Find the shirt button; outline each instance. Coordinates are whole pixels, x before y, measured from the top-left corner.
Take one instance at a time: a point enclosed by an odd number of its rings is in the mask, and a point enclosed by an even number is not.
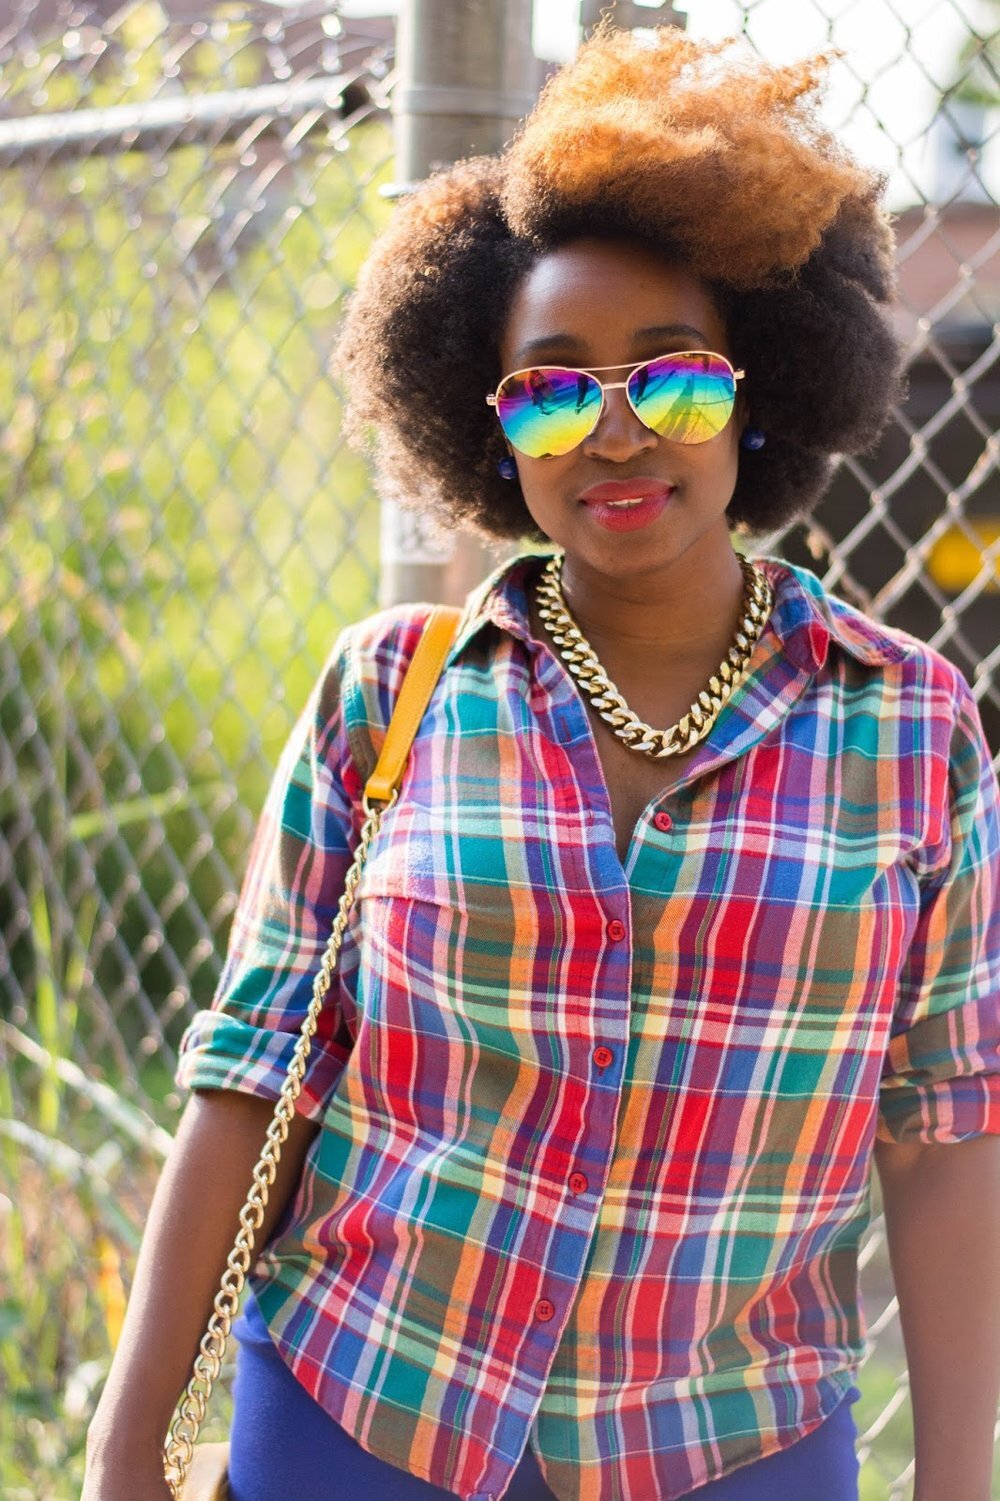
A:
[[[609,922],[607,926],[607,934],[610,939],[614,941],[621,941],[626,935],[626,929],[624,924],[620,921],[616,919]]]
[[[653,821],[655,826],[659,831],[664,832],[670,831],[673,825],[673,821],[671,815],[664,811],[656,813]]]
[[[594,1051],[592,1056],[595,1064],[600,1068],[604,1068],[613,1062],[614,1055],[610,1049],[604,1046],[599,1046]]]
[[[536,1319],[541,1322],[547,1322],[553,1318],[555,1311],[554,1305],[550,1301],[543,1299],[536,1304],[535,1313]]]
[[[577,1171],[570,1175],[568,1182],[571,1189],[574,1194],[580,1194],[585,1192],[588,1187],[588,1181],[585,1175]]]

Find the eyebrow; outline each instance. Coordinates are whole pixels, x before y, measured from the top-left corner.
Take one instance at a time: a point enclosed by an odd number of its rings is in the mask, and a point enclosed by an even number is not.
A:
[[[709,348],[709,343],[703,331],[686,324],[669,324],[653,326],[637,330],[632,335],[633,344],[645,343],[654,338],[674,339],[678,338],[695,339],[698,348]],[[519,364],[533,353],[561,347],[579,348],[583,341],[577,336],[566,333],[554,333],[527,341],[520,346],[514,360]]]

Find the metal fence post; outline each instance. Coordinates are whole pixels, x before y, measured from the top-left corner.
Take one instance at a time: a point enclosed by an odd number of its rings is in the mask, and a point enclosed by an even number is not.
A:
[[[464,157],[499,150],[534,103],[537,71],[532,51],[532,0],[401,0],[397,29],[398,82],[393,95],[398,180],[402,186],[420,181],[431,172]],[[403,512],[391,501],[383,501],[380,598],[385,605],[421,599],[458,601],[492,564],[489,554],[470,537],[452,543],[433,537],[417,516]]]

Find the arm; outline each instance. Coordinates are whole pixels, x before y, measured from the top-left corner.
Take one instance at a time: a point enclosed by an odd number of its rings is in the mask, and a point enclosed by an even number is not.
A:
[[[907,859],[918,899],[912,934],[900,968],[897,998],[882,1075],[874,1155],[880,1181],[910,1377],[916,1464],[915,1501],[990,1501],[994,1425],[1000,1396],[1000,793],[974,698],[958,674],[930,658],[936,688],[927,700],[921,767],[925,829],[923,842]]]
[[[177,1400],[185,1386],[238,1225],[238,1217],[309,1005],[351,858],[355,802],[360,795],[360,777],[352,762],[340,698],[348,645],[344,636],[335,646],[282,752],[253,841],[230,934],[226,958],[211,1008],[197,1012],[182,1038],[176,1084],[194,1090],[154,1196],[119,1346],[88,1436],[88,1471],[82,1501],[168,1501],[160,1453]],[[339,973],[322,1007],[293,1121],[256,1243],[263,1248],[301,1175],[304,1159],[352,1044],[343,1016]]]
[[[232,1091],[195,1094],[186,1107],[177,1136],[155,1192],[141,1249],[122,1333],[104,1390],[88,1433],[88,1467],[81,1501],[167,1501],[161,1451],[177,1400],[185,1386],[238,1225],[238,1219],[274,1108],[273,1101]],[[315,1122],[298,1115],[292,1121],[257,1240],[258,1249],[264,1245],[301,1174],[305,1153],[318,1128]]]
[[[875,1141],[875,1159],[881,1185],[889,1246],[909,1370],[915,1442],[916,1474],[914,1501],[990,1501],[994,1428],[1000,1396],[1000,1135],[985,1135],[952,1144]]]

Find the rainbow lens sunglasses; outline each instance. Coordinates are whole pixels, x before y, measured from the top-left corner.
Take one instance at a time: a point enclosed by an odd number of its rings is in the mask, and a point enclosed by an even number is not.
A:
[[[700,444],[719,434],[729,421],[735,404],[736,384],[746,373],[735,369],[725,357],[709,351],[686,351],[667,354],[634,366],[620,365],[582,370],[549,365],[519,370],[506,375],[485,402],[495,408],[502,429],[514,449],[532,458],[564,455],[577,446],[594,430],[602,414],[607,390],[624,389],[631,409],[647,428],[673,442]],[[596,378],[601,372],[627,369],[629,373],[625,380],[607,384]]]

